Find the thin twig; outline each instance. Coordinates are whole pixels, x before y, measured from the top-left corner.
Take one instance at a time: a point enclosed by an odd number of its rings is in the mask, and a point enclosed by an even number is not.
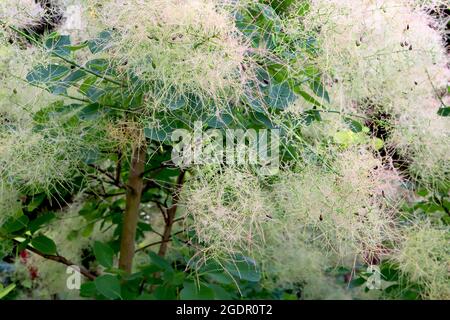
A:
[[[171,167],[170,164],[166,163],[167,162],[162,162],[160,165],[146,170],[145,172],[144,170],[143,176],[144,176],[149,173],[155,171],[160,170],[162,169]]]
[[[164,218],[165,223],[167,223],[168,219],[167,212],[167,208],[163,206],[160,202],[155,200],[156,201],[153,201],[157,206],[162,214]]]
[[[172,238],[178,234],[179,234],[185,231],[183,230],[181,231],[179,231],[170,236],[170,238],[166,240],[162,240],[154,242],[151,243],[139,248],[135,251],[136,253],[140,251],[144,250],[152,246],[153,246],[164,243],[165,242],[169,242],[173,240]]]
[[[57,262],[63,264],[67,266],[73,266],[77,267],[84,276],[91,280],[95,280],[96,276],[83,266],[80,266],[76,264],[62,256],[58,255],[49,255],[41,252],[35,248],[28,245],[26,248],[28,250],[46,259]],[[12,240],[17,244],[21,244],[21,242],[16,240]]]
[[[121,182],[116,180],[116,179],[112,174],[105,170],[94,164],[88,164],[88,166],[93,168],[104,175],[110,179],[113,184],[120,188],[127,189],[127,186],[122,183]]]

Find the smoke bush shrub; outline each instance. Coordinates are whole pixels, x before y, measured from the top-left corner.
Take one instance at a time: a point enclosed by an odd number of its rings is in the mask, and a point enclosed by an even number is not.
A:
[[[206,99],[213,99],[220,105],[219,99],[238,97],[248,76],[245,71],[248,67],[247,45],[234,24],[230,14],[215,1],[205,0],[191,0],[187,2],[154,0],[145,2],[133,1],[116,2],[112,1],[102,4],[99,14],[105,27],[115,28],[110,51],[112,56],[128,74],[134,74],[146,82],[157,82],[157,88],[149,98],[149,104],[153,108],[164,108],[168,100],[176,103],[177,95],[197,94]]]
[[[28,28],[32,27],[40,22],[45,16],[45,12],[40,4],[32,0],[4,0],[0,5],[0,19],[4,22],[21,28],[23,27]]]
[[[267,193],[261,188],[258,177],[249,172],[230,168],[222,172],[202,172],[185,188],[183,196],[185,203],[186,214],[192,219],[190,226],[195,232],[195,236],[205,247],[204,252],[205,260],[215,258],[230,259],[237,254],[254,256],[261,250],[264,243],[263,225],[268,224],[271,211],[271,205],[267,200]]]
[[[316,30],[320,27],[318,38],[320,45],[320,52],[316,62],[321,70],[328,75],[332,103],[335,108],[349,112],[360,111],[374,118],[381,113],[388,113],[392,137],[387,141],[411,164],[410,169],[411,176],[417,181],[429,186],[448,184],[448,150],[449,144],[441,141],[448,140],[448,118],[440,117],[436,114],[441,104],[436,98],[445,92],[450,74],[448,67],[448,57],[443,42],[442,30],[445,26],[429,16],[424,9],[431,4],[436,7],[438,2],[419,3],[407,1],[370,1],[360,0],[356,5],[354,1],[312,1],[311,12],[300,22],[308,30]]]
[[[449,126],[448,107],[449,56],[444,44],[445,18],[435,18],[449,4],[440,0],[296,0],[292,1],[248,0],[59,0],[44,8],[35,1],[5,0],[0,5],[0,238],[9,262],[14,259],[21,298],[74,297],[65,289],[65,267],[43,258],[59,254],[86,268],[82,297],[105,299],[169,299],[205,296],[212,298],[280,298],[279,291],[307,299],[342,299],[383,297],[379,291],[352,287],[364,277],[367,266],[394,263],[402,276],[418,286],[420,299],[449,298],[448,247]],[[280,129],[280,172],[265,177],[251,165],[225,163],[177,167],[171,159],[174,143],[170,134],[177,129],[192,129],[194,121],[202,121],[202,129]],[[82,30],[71,30],[66,14],[72,4],[81,7]],[[406,214],[402,208],[415,201],[428,210]],[[119,289],[111,293],[97,285],[103,280]],[[50,255],[38,240],[43,234],[52,251]],[[25,264],[17,253],[34,251]],[[421,203],[425,188],[431,194],[429,202]],[[194,280],[201,292],[191,293]],[[102,242],[95,251],[92,242]],[[47,218],[55,210],[57,219]],[[110,268],[118,260],[119,269]],[[192,139],[189,146],[200,144]]]
[[[424,299],[443,299],[448,300],[450,292],[449,278],[450,253],[448,248],[449,238],[449,231],[448,227],[433,225],[432,221],[426,220],[424,221],[415,221],[409,226],[403,230],[402,241],[400,247],[394,252],[394,259],[398,264],[401,271],[411,277],[411,280],[418,283],[424,287],[422,294]]]

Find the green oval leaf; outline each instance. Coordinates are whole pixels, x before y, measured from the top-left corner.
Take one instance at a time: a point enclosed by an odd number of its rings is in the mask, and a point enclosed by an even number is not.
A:
[[[167,271],[173,271],[173,269],[169,262],[165,259],[161,257],[155,253],[154,252],[150,252],[149,255],[153,265],[157,266],[160,270]]]
[[[32,201],[28,204],[27,209],[30,213],[31,212],[40,206],[45,199],[46,197],[45,193],[44,193],[37,195],[33,196],[33,197]]]
[[[351,130],[352,131],[355,133],[361,132],[363,129],[363,125],[357,121],[350,118],[344,118],[344,121],[348,126]]]
[[[2,227],[2,231],[3,230],[7,233],[13,233],[19,231],[23,229],[27,226],[29,222],[29,218],[24,215],[22,215],[16,218],[12,218],[8,219]]]
[[[213,290],[207,286],[201,283],[199,287],[193,282],[184,282],[183,286],[184,286],[180,293],[180,299],[185,300],[210,300],[214,299],[215,295]]]
[[[31,241],[31,245],[36,249],[41,252],[48,255],[52,255],[56,254],[57,249],[56,245],[53,240],[43,235],[40,235],[35,238]]]
[[[257,267],[255,262],[249,258],[242,258],[245,260],[237,261],[234,263],[230,263],[225,266],[228,272],[242,280],[245,280],[253,282],[258,282],[261,278],[261,274]]]
[[[146,128],[145,127],[144,132],[145,137],[149,139],[154,141],[161,142],[168,141],[170,138],[171,133],[172,135],[173,130],[169,129],[171,128],[163,129],[150,128]]]
[[[94,282],[85,282],[87,283],[83,283],[80,288],[80,295],[81,297],[90,298],[95,297],[95,296],[97,292],[96,286]]]
[[[48,223],[56,217],[54,213],[50,212],[40,216],[31,222],[30,221],[29,228],[32,233],[33,233],[37,231],[39,229],[44,225]]]
[[[293,91],[297,94],[301,96],[304,100],[316,106],[321,107],[322,107],[322,104],[320,103],[309,94],[303,90],[302,90],[301,86],[298,85],[293,88]]]
[[[49,38],[45,41],[45,47],[52,53],[56,55],[67,57],[71,56],[71,48],[70,50],[71,43],[70,36],[66,35],[61,35],[54,33],[55,34],[51,34]]]
[[[294,93],[290,88],[289,84],[286,82],[282,82],[284,83],[272,84],[270,85],[268,94],[265,98],[266,103],[271,107],[283,110],[292,102],[297,98]]]
[[[51,64],[47,66],[39,66],[35,68],[26,76],[26,80],[32,84],[36,85],[43,84],[51,85],[69,73],[70,69],[68,67],[60,65]]]
[[[444,106],[446,107],[441,107],[438,111],[438,115],[441,116],[446,117],[450,116],[450,107],[448,106]]]
[[[110,67],[110,63],[108,60],[104,59],[95,59],[88,61],[85,65],[86,68],[91,70],[99,74],[105,73],[108,69]]]
[[[88,46],[91,52],[91,53],[95,54],[104,50],[107,48],[109,43],[112,39],[112,35],[111,31],[107,30],[105,30],[100,33],[95,39],[88,41]]]
[[[97,277],[94,282],[96,287],[97,291],[107,298],[112,299],[116,299],[121,298],[121,290],[120,283],[117,277],[112,275],[102,275],[104,276]]]
[[[322,84],[319,80],[315,80],[314,82],[310,84],[310,87],[316,95],[322,99],[323,99],[328,103],[330,103],[330,98],[328,93]]]
[[[103,266],[107,268],[112,268],[113,266],[114,251],[107,245],[103,243],[96,241],[93,248],[94,250],[94,254],[98,262]]]

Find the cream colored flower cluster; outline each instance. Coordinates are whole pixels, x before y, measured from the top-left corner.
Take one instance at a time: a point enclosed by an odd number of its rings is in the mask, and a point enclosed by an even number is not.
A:
[[[205,99],[219,100],[224,97],[233,99],[242,91],[245,75],[245,55],[247,48],[245,42],[237,30],[229,13],[221,8],[217,1],[209,0],[153,0],[147,1],[129,0],[103,2],[97,12],[104,26],[116,30],[110,52],[113,58],[121,64],[126,72],[132,72],[140,78],[156,85],[157,91],[150,101],[153,107],[164,106],[163,101],[174,99],[171,94],[185,95],[194,93]]]
[[[442,100],[447,91],[447,86],[450,79],[449,58],[443,43],[443,26],[424,10],[432,5],[437,6],[440,2],[427,2],[383,0],[331,1],[313,0],[311,4],[311,12],[301,20],[301,24],[309,31],[320,30],[317,34],[320,50],[316,63],[319,70],[323,72],[331,96],[331,106],[338,111],[363,113],[375,119],[381,115],[387,115],[390,126],[387,142],[406,160],[410,163],[410,174],[415,181],[431,188],[448,183],[449,179],[450,123],[448,117],[437,116]]]
[[[37,2],[33,0],[3,0],[0,4],[0,22],[19,28],[29,28],[34,26],[40,23],[45,17],[45,11],[43,7]]]

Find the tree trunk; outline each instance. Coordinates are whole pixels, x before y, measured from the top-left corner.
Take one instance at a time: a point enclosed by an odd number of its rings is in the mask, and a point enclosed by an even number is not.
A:
[[[123,221],[121,239],[120,249],[119,268],[128,273],[131,273],[133,256],[134,256],[136,231],[139,218],[139,211],[143,186],[143,175],[145,167],[146,155],[147,149],[146,145],[141,145],[133,148],[130,170],[127,187],[126,202],[126,206]]]

